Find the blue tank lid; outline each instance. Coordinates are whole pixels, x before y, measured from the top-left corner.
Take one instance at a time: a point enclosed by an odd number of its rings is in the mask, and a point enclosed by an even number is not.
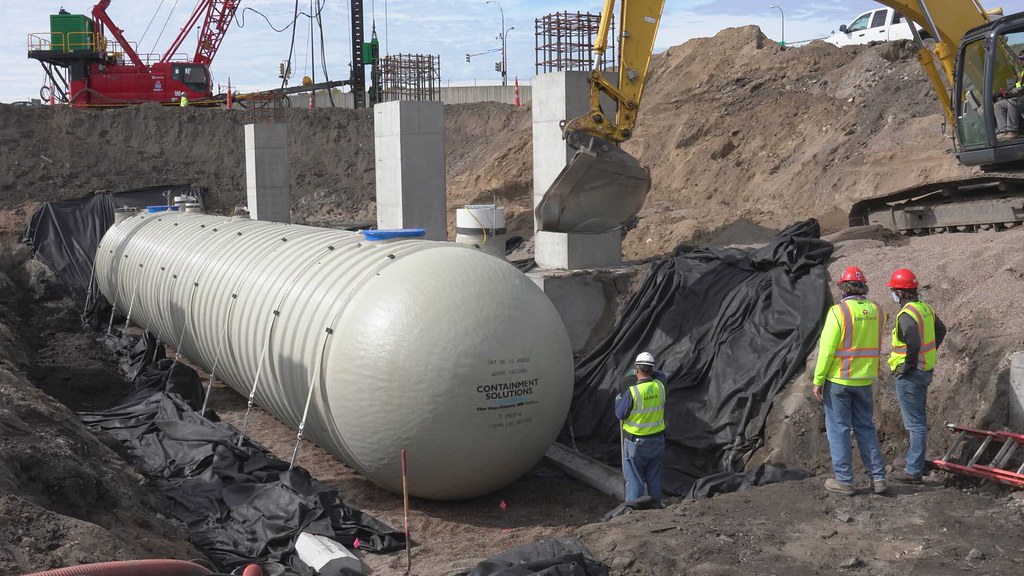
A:
[[[425,236],[425,228],[407,228],[403,229],[366,230],[361,231],[367,241],[375,241],[392,239],[397,238],[417,238]]]
[[[147,206],[147,213],[153,213],[165,211],[177,211],[178,207],[174,206],[159,205],[157,206]]]

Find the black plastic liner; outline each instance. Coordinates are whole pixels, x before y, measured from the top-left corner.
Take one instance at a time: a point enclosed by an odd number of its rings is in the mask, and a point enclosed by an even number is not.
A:
[[[144,209],[148,206],[165,205],[176,196],[194,196],[204,199],[207,189],[189,184],[174,184],[149,187],[113,193],[102,191],[95,192],[76,199],[46,202],[33,214],[20,239],[28,244],[35,257],[49,266],[57,276],[77,291],[84,292],[89,288],[96,249],[104,233],[113,223],[115,209],[125,207]]]
[[[609,572],[603,563],[598,560],[575,538],[552,538],[521,546],[513,549],[480,563],[463,576],[608,576]]]
[[[619,463],[619,424],[614,415],[614,397],[636,380],[629,376],[637,353],[650,350],[667,376],[667,441],[663,482],[667,493],[683,495],[697,479],[716,473],[738,471],[761,443],[767,412],[776,393],[803,368],[806,357],[815,344],[830,298],[826,265],[834,247],[820,238],[818,222],[809,220],[784,229],[771,243],[759,249],[703,248],[653,262],[644,283],[625,308],[610,335],[576,366],[574,395],[569,418],[559,440],[609,462]]]
[[[78,414],[90,429],[106,431],[126,446],[130,461],[169,498],[173,515],[187,525],[191,541],[224,571],[253,562],[276,562],[291,566],[301,574],[306,570],[292,550],[299,533],[305,531],[329,537],[352,549],[358,537],[360,551],[383,553],[404,548],[404,534],[341,502],[337,493],[319,483],[300,467],[288,470],[288,463],[274,458],[268,450],[244,438],[239,444],[240,432],[231,425],[198,414],[204,389],[196,371],[163,356],[163,349],[150,338],[108,337],[108,344],[118,352],[122,370],[133,375],[137,390],[116,407],[105,411]]]

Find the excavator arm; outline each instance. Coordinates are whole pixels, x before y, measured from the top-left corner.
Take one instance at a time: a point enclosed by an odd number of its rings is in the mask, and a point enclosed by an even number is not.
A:
[[[650,188],[650,173],[634,158],[619,148],[618,144],[632,137],[665,0],[619,0],[620,40],[617,83],[610,82],[597,67],[606,51],[615,0],[605,0],[594,48],[594,66],[588,77],[590,90],[588,114],[561,122],[563,137],[577,152],[545,194],[535,210],[539,230],[567,232],[603,232],[625,226],[636,217]],[[602,109],[601,99],[603,93],[616,105],[612,116]]]
[[[638,112],[656,35],[665,2],[661,0],[621,0],[619,19],[622,31],[618,67],[618,83],[613,85],[597,68],[596,63],[602,60],[608,45],[608,36],[615,0],[606,0],[595,45],[595,65],[588,79],[590,86],[590,110],[588,114],[568,121],[562,128],[567,141],[571,133],[580,132],[599,137],[610,142],[619,143],[630,139]],[[600,100],[602,93],[608,95],[617,106],[613,121],[603,112]]]

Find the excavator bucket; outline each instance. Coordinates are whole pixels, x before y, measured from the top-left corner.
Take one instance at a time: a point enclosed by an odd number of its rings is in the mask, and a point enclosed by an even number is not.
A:
[[[539,231],[599,233],[625,226],[634,219],[643,205],[651,184],[650,170],[640,165],[637,160],[613,144],[594,138],[590,146],[580,148],[545,193],[535,211]]]

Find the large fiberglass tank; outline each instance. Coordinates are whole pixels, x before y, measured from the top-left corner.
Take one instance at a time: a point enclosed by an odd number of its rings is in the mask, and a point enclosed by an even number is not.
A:
[[[135,324],[150,331],[247,397],[255,388],[255,402],[295,428],[309,405],[304,434],[383,488],[401,491],[400,450],[407,450],[409,492],[415,496],[438,499],[467,498],[493,491],[518,478],[541,458],[565,421],[572,390],[573,366],[569,340],[558,313],[539,288],[510,264],[468,246],[421,240],[368,241],[359,233],[230,218],[166,212],[133,216],[113,226],[104,236],[97,251],[95,274],[101,293]]]

